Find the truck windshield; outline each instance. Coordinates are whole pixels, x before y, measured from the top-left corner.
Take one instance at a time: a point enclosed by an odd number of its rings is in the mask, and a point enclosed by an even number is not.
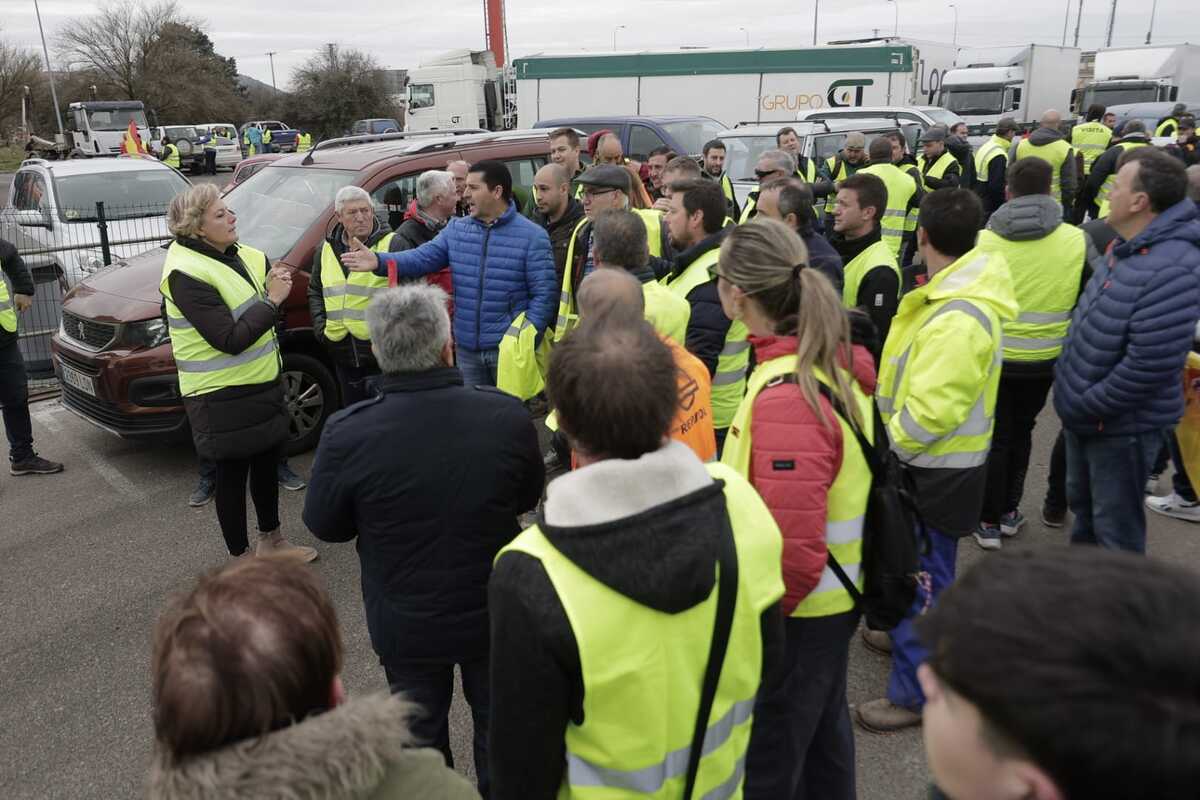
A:
[[[936,123],[944,125],[950,128],[963,121],[958,115],[941,108],[926,108],[922,110]]]
[[[189,188],[188,181],[172,170],[153,169],[104,172],[55,178],[55,192],[59,217],[65,222],[91,222],[97,219],[97,202],[105,203],[105,216],[107,220],[165,215],[167,206],[173,197]]]
[[[771,134],[761,136],[748,136],[728,137],[724,139],[727,149],[725,168],[732,180],[742,182],[758,182],[755,171],[759,156],[767,150],[776,148],[775,137]]]
[[[271,260],[282,258],[290,251],[320,215],[330,208],[339,189],[352,183],[357,175],[355,171],[269,166],[235,187],[225,198],[227,205],[237,213],[239,240],[266,253]]]
[[[1003,113],[1003,85],[994,86],[958,87],[945,87],[942,92],[941,99],[944,108],[958,115],[995,115]]]
[[[1106,86],[1102,85],[1087,87],[1084,92],[1081,108],[1086,109],[1095,103],[1109,107],[1116,105],[1157,101],[1157,87],[1152,84],[1131,84]]]
[[[704,144],[717,136],[725,128],[712,120],[695,120],[687,121],[661,123],[661,126],[667,133],[683,150],[683,154],[697,156],[702,153]]]
[[[129,108],[91,109],[87,110],[89,126],[92,130],[104,131],[127,130],[131,121],[139,128],[149,127],[143,108]]]

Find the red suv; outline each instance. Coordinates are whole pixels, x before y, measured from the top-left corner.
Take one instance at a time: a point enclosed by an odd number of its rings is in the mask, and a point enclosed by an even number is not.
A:
[[[435,131],[420,135],[400,134],[352,137],[324,142],[310,152],[281,157],[233,188],[224,199],[237,212],[240,240],[265,252],[273,263],[286,265],[294,272],[293,291],[283,306],[283,321],[279,336],[283,355],[283,376],[292,426],[287,451],[292,455],[315,447],[326,418],[340,405],[332,363],[313,333],[306,298],[309,272],[315,252],[335,223],[332,202],[338,189],[357,184],[371,193],[378,217],[396,228],[415,193],[416,178],[424,171],[444,168],[451,160],[497,159],[509,165],[519,208],[528,197],[535,172],[547,162],[548,140],[545,130],[458,135]],[[187,427],[173,356],[161,310],[160,281],[166,246],[136,255],[84,280],[64,298],[61,329],[52,339],[53,364],[62,386],[62,402],[68,409],[121,438],[185,435]]]

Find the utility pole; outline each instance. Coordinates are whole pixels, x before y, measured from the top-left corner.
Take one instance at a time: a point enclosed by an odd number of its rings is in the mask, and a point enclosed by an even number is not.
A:
[[[1074,34],[1074,40],[1073,47],[1079,48],[1080,31],[1083,7],[1083,0],[1079,0],[1076,24]]]
[[[612,48],[615,53],[617,46],[617,32],[628,27],[625,25],[619,25],[614,27],[613,32],[613,44]]]
[[[269,51],[265,54],[269,56],[272,81],[272,86],[277,93],[276,79],[273,61],[273,57],[278,51]]]
[[[46,66],[58,128],[59,134],[65,137],[65,133],[59,104],[56,92],[54,75],[49,59],[44,32],[40,15],[40,10],[37,0],[34,0],[35,9],[41,38]]]
[[[819,0],[814,0],[814,17],[813,40],[813,47],[817,46],[818,42],[818,30],[819,8]]]
[[[1117,0],[1112,0],[1108,22],[1105,43],[1105,47],[1111,47],[1115,24],[1115,17],[1117,5]]]
[[[956,4],[952,3],[948,7],[954,11],[953,35],[952,43],[956,48],[957,42],[958,16],[958,9]]]
[[[1062,37],[1062,47],[1066,46],[1068,28],[1071,6],[1071,0],[1067,0],[1066,5],[1066,10],[1064,18],[1064,25]]]
[[[1153,0],[1152,5],[1149,27],[1147,33],[1145,42],[1146,46],[1151,44],[1152,34],[1154,25],[1154,21],[1156,13],[1157,0]]]

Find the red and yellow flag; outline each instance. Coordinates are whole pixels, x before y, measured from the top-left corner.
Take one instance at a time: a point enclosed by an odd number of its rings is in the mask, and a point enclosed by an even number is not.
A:
[[[121,147],[121,153],[124,155],[144,155],[148,152],[141,140],[135,123],[132,119],[125,134]]]

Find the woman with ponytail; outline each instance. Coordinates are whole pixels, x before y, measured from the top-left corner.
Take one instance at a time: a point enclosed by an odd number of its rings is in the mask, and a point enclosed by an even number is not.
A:
[[[862,526],[871,476],[853,429],[870,437],[875,370],[869,351],[851,344],[849,320],[838,295],[826,277],[810,267],[804,243],[788,226],[765,218],[734,228],[722,245],[716,269],[720,299],[726,315],[747,325],[757,364],[728,435],[722,460],[750,479],[774,515],[782,532],[786,649],[776,682],[765,684],[757,702],[746,771],[745,798],[851,800],[855,797],[854,742],[846,696],[848,649],[860,615],[832,564],[834,558],[846,576],[860,587]]]

